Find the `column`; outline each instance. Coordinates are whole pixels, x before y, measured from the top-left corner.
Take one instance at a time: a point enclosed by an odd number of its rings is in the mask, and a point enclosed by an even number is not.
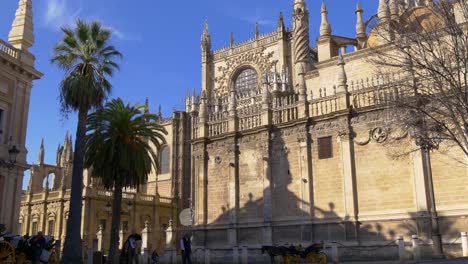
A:
[[[98,241],[98,250],[99,252],[103,252],[103,226],[101,225],[99,226],[99,230],[96,234]]]
[[[141,248],[142,252],[141,251],[142,255],[145,251],[145,250],[149,250],[149,239],[150,233],[149,226],[148,222],[145,222],[145,226],[143,230],[142,231],[142,246]]]
[[[271,181],[271,177],[269,165],[269,160],[270,156],[269,151],[269,136],[267,136],[267,142],[263,144],[261,148],[263,161],[263,188],[264,192],[263,196],[264,200],[263,211],[264,222],[263,233],[263,245],[272,245],[272,228],[271,224],[272,218],[272,200]]]
[[[310,186],[309,177],[311,168],[309,166],[308,157],[309,159],[308,151],[307,146],[308,148],[307,139],[307,134],[305,135],[301,135],[298,137],[299,151],[299,162],[300,166],[301,184],[301,201],[302,199],[301,208],[302,212],[307,212],[311,212],[311,192],[309,186]]]
[[[348,127],[341,132],[338,138],[338,141],[340,145],[341,153],[341,160],[343,167],[342,176],[343,174],[344,187],[345,209],[345,218],[346,240],[354,240],[358,239],[358,227],[357,223],[358,219],[358,215],[357,214],[358,210],[356,186],[356,182],[354,154],[354,148],[353,143],[351,139],[351,132],[348,125],[348,120],[347,117],[344,121]]]
[[[239,206],[237,196],[238,198],[238,180],[237,157],[237,153],[236,138],[228,148],[228,176],[229,206],[229,213],[230,211],[229,220],[228,239],[229,245],[233,247],[237,246],[237,218]]]
[[[443,253],[442,242],[439,227],[433,184],[430,157],[430,151],[427,149],[421,149],[420,151],[416,151],[411,154],[411,159],[413,166],[413,172],[416,204],[416,208],[418,212],[418,217],[416,218],[418,235],[419,240],[426,241],[431,239],[433,243],[433,256],[440,258],[443,257]]]

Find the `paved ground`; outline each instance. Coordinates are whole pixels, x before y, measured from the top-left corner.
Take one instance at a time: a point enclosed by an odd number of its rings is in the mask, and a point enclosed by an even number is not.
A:
[[[458,258],[458,259],[438,260],[431,260],[417,261],[419,262],[413,261],[406,261],[402,263],[407,264],[468,264],[468,258]],[[343,262],[341,263],[350,264],[401,264],[401,262],[395,261],[384,261],[380,262],[372,261],[370,262]]]

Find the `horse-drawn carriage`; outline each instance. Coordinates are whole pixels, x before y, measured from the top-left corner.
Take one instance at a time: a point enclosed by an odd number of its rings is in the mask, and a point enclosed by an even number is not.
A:
[[[4,264],[8,263],[15,264],[31,263],[32,252],[30,243],[30,239],[25,237],[14,235],[9,234],[5,234],[0,226],[0,264]],[[54,264],[59,262],[58,256],[55,251],[55,240],[50,236],[45,236],[45,240],[46,244],[42,251],[40,258],[41,262],[45,263]]]
[[[323,243],[316,243],[304,248],[301,245],[297,246],[262,246],[262,253],[268,253],[271,259],[271,263],[275,263],[275,257],[282,257],[284,263],[286,264],[301,263],[301,259],[305,259],[306,263],[313,264],[327,264],[327,255],[323,251]]]

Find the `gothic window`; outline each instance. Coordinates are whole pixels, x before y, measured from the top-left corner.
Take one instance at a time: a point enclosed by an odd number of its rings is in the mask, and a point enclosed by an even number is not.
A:
[[[102,226],[102,230],[105,231],[106,229],[106,220],[104,219],[100,219],[99,221],[99,225]]]
[[[38,222],[36,221],[35,220],[32,224],[32,235],[36,235],[38,231]]]
[[[47,232],[49,233],[46,233],[50,236],[53,236],[54,234],[55,225],[55,221],[53,220],[49,220],[48,223],[48,227]]]
[[[326,137],[318,138],[318,158],[321,159],[326,159],[331,158],[333,157],[332,144],[332,137],[330,136],[328,137]]]
[[[123,221],[122,224],[122,230],[125,232],[128,230],[129,222],[127,221]]]
[[[169,173],[170,167],[170,150],[168,146],[163,146],[160,152],[159,165],[160,166],[159,170],[160,174],[165,174]]]
[[[252,92],[256,90],[258,85],[258,78],[257,73],[254,69],[250,68],[247,68],[240,72],[237,76],[234,83],[234,88],[238,96],[241,95],[248,95]]]

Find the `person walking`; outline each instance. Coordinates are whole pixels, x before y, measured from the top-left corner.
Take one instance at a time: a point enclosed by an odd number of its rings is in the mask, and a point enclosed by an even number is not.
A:
[[[40,258],[43,250],[46,244],[46,241],[42,231],[41,233],[41,231],[37,233],[37,235],[31,238],[30,242],[32,257],[32,264],[39,264],[40,262]]]
[[[141,243],[142,239],[141,235],[138,234],[134,228],[133,227],[131,235],[127,238],[125,249],[127,250],[125,250],[127,257],[127,263],[130,264],[137,264],[139,263],[138,258],[138,254],[137,250],[138,246],[138,243]]]
[[[191,242],[189,237],[186,233],[180,241],[180,245],[182,254],[182,264],[191,264]]]

